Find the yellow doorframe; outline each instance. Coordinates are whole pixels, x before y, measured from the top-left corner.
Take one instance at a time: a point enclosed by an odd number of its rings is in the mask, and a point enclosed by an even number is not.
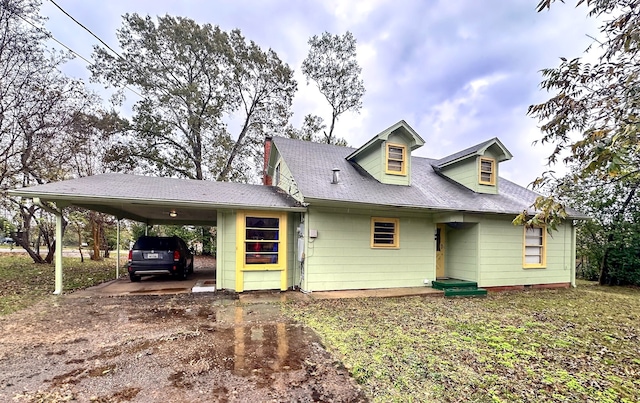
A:
[[[244,292],[244,272],[249,271],[280,271],[280,290],[287,291],[287,213],[258,211],[238,211],[236,217],[236,292]],[[279,218],[278,263],[273,264],[257,264],[253,265],[245,263],[246,219],[247,216],[258,217]]]
[[[436,224],[436,263],[436,278],[440,278],[445,277],[446,270],[445,272],[446,240],[446,224]]]

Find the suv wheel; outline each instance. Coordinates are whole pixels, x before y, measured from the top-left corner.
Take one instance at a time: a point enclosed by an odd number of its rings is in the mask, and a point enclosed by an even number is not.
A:
[[[133,274],[129,274],[130,280],[132,282],[137,282],[141,281],[141,276]]]
[[[188,272],[190,273],[188,274],[193,274],[194,270],[194,259],[192,258],[189,268]]]
[[[177,277],[177,279],[182,281],[187,279],[188,275],[188,268],[185,267],[184,269],[176,273],[175,272],[175,276]]]

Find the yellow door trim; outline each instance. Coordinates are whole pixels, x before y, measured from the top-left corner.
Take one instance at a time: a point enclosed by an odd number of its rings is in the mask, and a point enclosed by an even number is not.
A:
[[[250,211],[238,211],[236,217],[236,283],[235,288],[236,292],[244,292],[244,272],[249,271],[280,271],[280,289],[284,292],[287,288],[287,222],[287,212]],[[279,218],[278,251],[278,263],[272,264],[267,264],[253,265],[245,263],[245,252],[246,218],[248,216],[275,218]]]

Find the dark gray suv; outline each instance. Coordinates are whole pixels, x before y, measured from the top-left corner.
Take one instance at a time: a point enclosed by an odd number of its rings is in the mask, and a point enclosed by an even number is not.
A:
[[[190,273],[193,273],[194,261],[193,254],[182,239],[176,236],[166,237],[142,236],[135,243],[133,247],[129,252],[128,265],[128,271],[131,282],[136,282],[141,280],[141,276],[161,274],[171,274],[182,280],[186,279]]]

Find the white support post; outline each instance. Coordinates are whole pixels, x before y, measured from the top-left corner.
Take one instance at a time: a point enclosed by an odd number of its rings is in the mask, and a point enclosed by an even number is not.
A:
[[[55,254],[55,286],[54,295],[61,295],[63,291],[63,281],[62,258],[63,253],[62,230],[62,211],[55,213],[56,221],[56,228],[55,243],[56,247]]]
[[[118,217],[117,222],[117,240],[116,249],[117,247],[116,254],[117,261],[116,264],[116,279],[120,278],[119,277],[120,261],[120,220]]]

